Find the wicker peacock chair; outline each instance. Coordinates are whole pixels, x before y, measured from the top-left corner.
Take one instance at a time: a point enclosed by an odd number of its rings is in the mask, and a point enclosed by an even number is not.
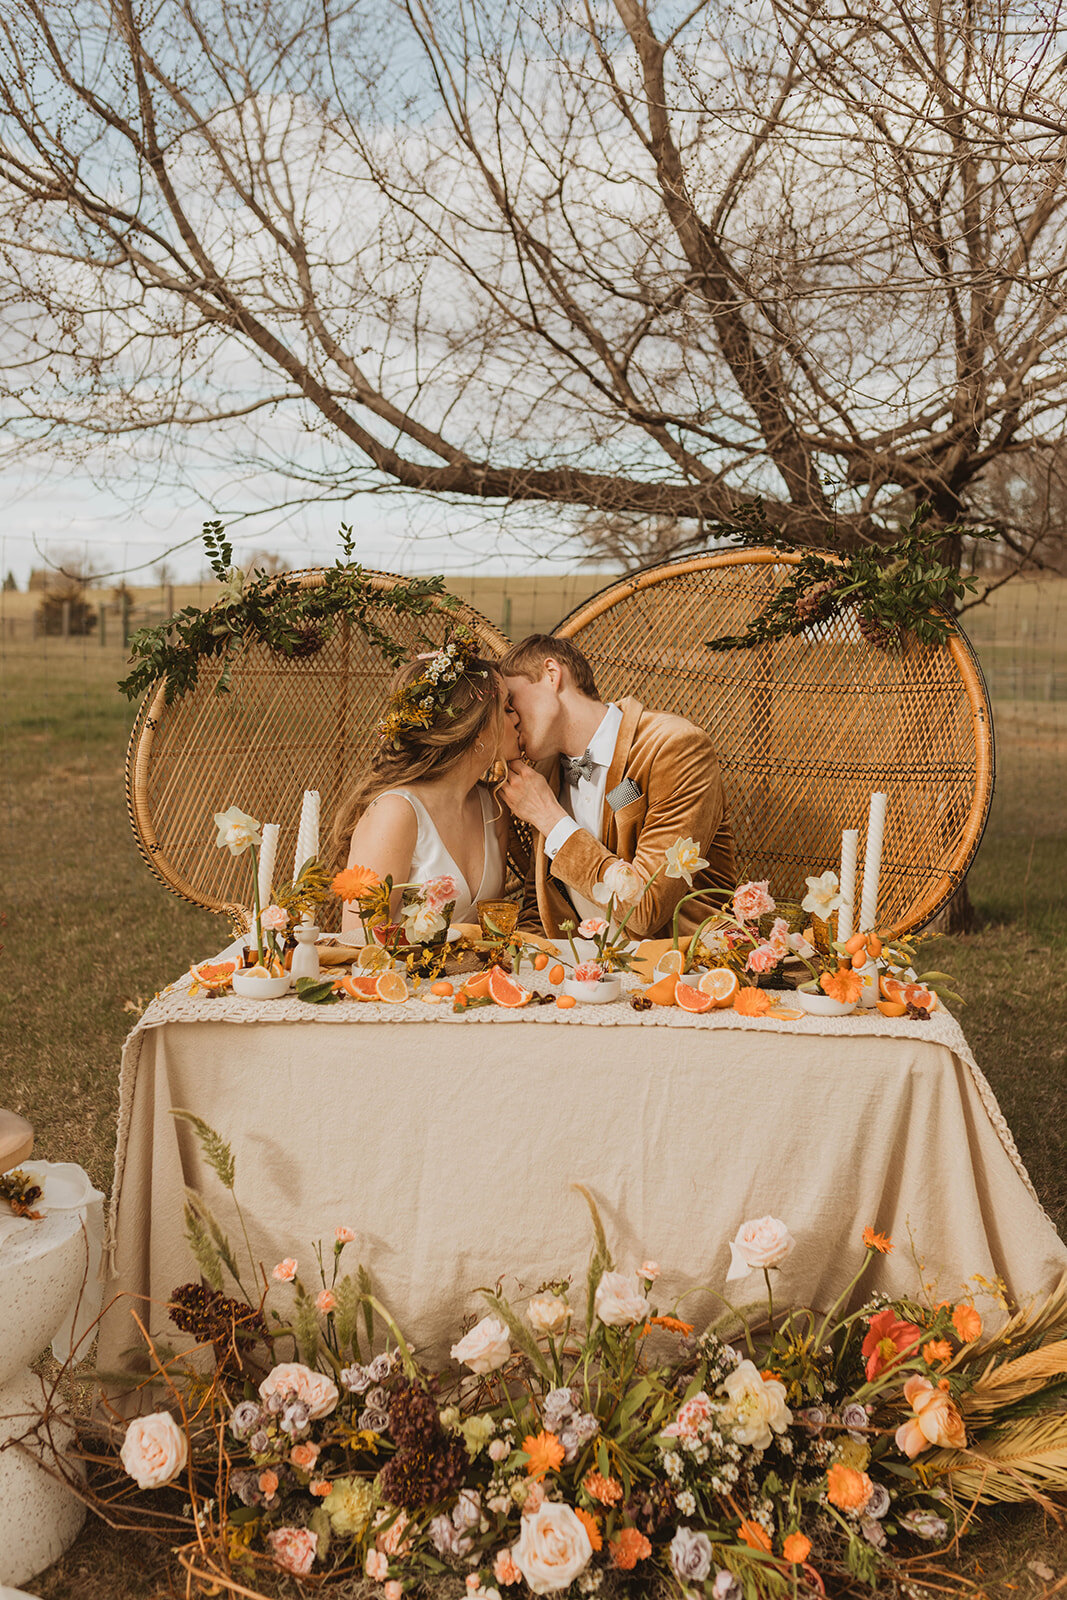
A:
[[[228,694],[214,694],[216,676],[206,664],[196,689],[167,706],[162,686],[148,694],[140,706],[127,751],[126,799],[138,846],[154,874],[174,893],[200,906],[229,915],[241,927],[248,898],[248,864],[215,847],[214,814],[234,803],[262,820],[281,824],[277,878],[290,877],[303,790],[320,790],[323,843],[325,847],[336,806],[370,751],[393,671],[355,626],[343,626],[311,654],[293,659],[278,656],[262,643],[251,644],[234,669]],[[450,624],[464,622],[486,655],[498,657],[509,642],[474,608],[436,606],[426,616],[380,618],[392,636],[416,654],[429,640],[441,642]],[[381,572],[372,576],[375,589],[383,593],[402,580]],[[313,569],[296,575],[309,587],[321,585],[321,573]]]
[[[993,794],[994,754],[991,712],[980,669],[966,637],[956,628],[944,645],[885,650],[866,642],[852,614],[777,643],[716,653],[706,648],[708,638],[742,633],[800,557],[768,549],[681,558],[614,583],[565,619],[554,631],[576,642],[592,662],[602,698],[631,694],[651,708],[679,713],[707,729],[717,747],[735,833],[738,867],[745,877],[769,880],[777,899],[802,899],[805,877],[839,865],[841,830],[857,826],[864,830],[871,791],[888,793],[888,813],[880,888],[879,923],[901,933],[925,925],[961,885],[980,841]]]

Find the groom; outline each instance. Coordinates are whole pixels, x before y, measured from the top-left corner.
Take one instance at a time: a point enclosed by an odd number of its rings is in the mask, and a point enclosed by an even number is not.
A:
[[[694,877],[693,887],[709,891],[710,902],[690,901],[679,917],[680,932],[688,933],[735,888],[733,845],[718,761],[706,732],[680,717],[647,710],[630,696],[613,705],[600,701],[589,661],[569,639],[534,634],[510,649],[500,663],[526,755],[539,769],[513,761],[500,795],[514,815],[534,827],[537,836],[521,922],[530,927],[536,910],[547,936],[558,939],[562,921],[604,916],[604,906],[593,897],[611,862],[622,858],[646,878],[663,865],[666,851],[680,839],[693,839],[708,865]],[[661,873],[636,908],[627,928],[637,939],[670,935],[673,912],[690,885]]]

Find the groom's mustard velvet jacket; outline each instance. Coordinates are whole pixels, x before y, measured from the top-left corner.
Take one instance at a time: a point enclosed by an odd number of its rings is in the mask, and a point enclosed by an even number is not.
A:
[[[608,865],[615,859],[627,860],[645,877],[662,865],[667,849],[683,837],[695,840],[710,865],[695,877],[693,887],[712,891],[717,902],[736,888],[733,842],[717,755],[706,732],[681,717],[647,710],[630,696],[619,701],[623,716],[605,789],[608,794],[627,777],[641,790],[640,797],[614,811],[605,800],[601,844],[585,829],[572,834],[549,863],[545,855],[544,838],[538,833],[527,877],[521,925],[533,928],[539,919],[548,938],[560,937],[559,924],[576,916],[565,894],[571,888],[590,900]],[[685,880],[660,876],[638,904],[627,927],[637,939],[668,933],[677,903],[690,889]],[[714,906],[695,899],[684,907],[678,921],[681,933],[691,933]],[[559,762],[555,759],[541,768],[556,793],[559,788]]]

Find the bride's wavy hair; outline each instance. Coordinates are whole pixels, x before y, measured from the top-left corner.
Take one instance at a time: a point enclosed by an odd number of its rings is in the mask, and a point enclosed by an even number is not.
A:
[[[433,717],[424,727],[405,721],[380,734],[379,745],[335,815],[331,839],[334,861],[344,867],[356,823],[373,800],[387,790],[443,775],[456,765],[482,740],[485,745],[485,767],[488,772],[497,760],[505,715],[505,686],[496,662],[470,655],[451,686],[436,691]],[[396,704],[412,684],[426,673],[426,660],[414,660],[401,667],[392,684],[392,703]]]

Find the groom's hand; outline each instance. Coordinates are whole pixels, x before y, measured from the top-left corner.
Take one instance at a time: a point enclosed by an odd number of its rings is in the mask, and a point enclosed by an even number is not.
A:
[[[508,778],[498,791],[501,798],[515,816],[531,825],[546,837],[557,822],[567,815],[545,778],[534,769],[519,761],[511,761],[508,767]]]

